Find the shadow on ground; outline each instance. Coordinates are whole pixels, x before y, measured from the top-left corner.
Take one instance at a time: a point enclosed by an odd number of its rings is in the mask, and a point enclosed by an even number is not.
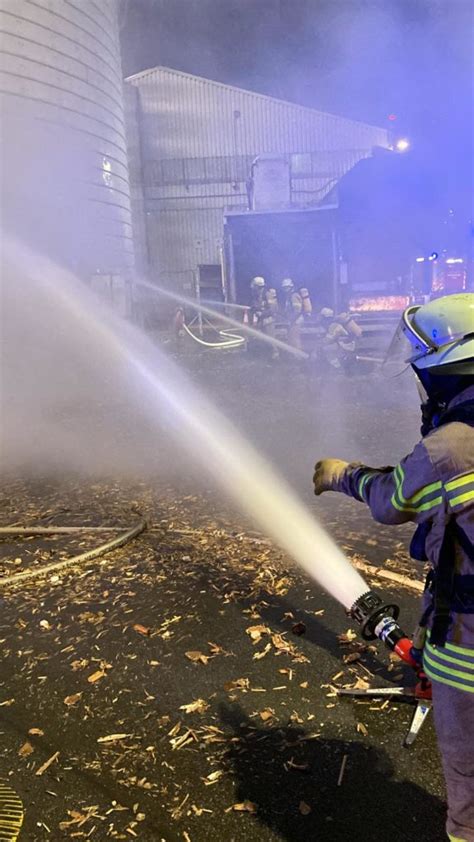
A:
[[[354,741],[346,742],[333,739],[311,739],[310,734],[300,727],[259,727],[236,705],[220,705],[221,725],[234,733],[234,741],[227,757],[236,783],[236,803],[250,802],[248,809],[255,807],[255,820],[288,842],[413,842],[432,842],[444,840],[444,804],[413,783],[396,780],[393,766],[386,752]],[[345,755],[345,768],[340,787],[338,781]]]

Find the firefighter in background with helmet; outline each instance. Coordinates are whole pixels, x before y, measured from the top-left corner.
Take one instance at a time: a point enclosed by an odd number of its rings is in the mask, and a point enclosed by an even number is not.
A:
[[[267,289],[265,279],[261,276],[257,276],[252,279],[251,286],[251,300],[250,313],[251,325],[258,330],[270,337],[275,339],[275,324],[277,308],[277,301],[276,292],[273,288]],[[277,347],[272,346],[271,357],[274,360],[279,358],[279,352]]]
[[[294,284],[291,278],[286,278],[281,282],[282,298],[282,313],[288,325],[288,333],[287,338],[288,344],[297,349],[302,351],[301,332],[301,328],[304,321],[303,308],[303,301],[301,296],[295,289]]]
[[[416,645],[423,648],[423,667],[432,684],[435,727],[447,785],[448,805],[447,831],[451,842],[474,842],[474,293],[445,296],[422,305],[406,308],[385,363],[395,373],[398,357],[403,367],[412,365],[422,401],[422,441],[394,468],[375,469],[356,463],[351,464],[335,459],[324,459],[316,464],[313,480],[316,495],[332,490],[344,493],[368,505],[375,521],[394,525],[413,520],[417,525],[410,549],[412,557],[431,562],[420,623],[416,635]]]
[[[310,321],[312,316],[313,310],[312,303],[309,291],[306,287],[301,287],[298,291],[302,301],[302,306],[303,318],[305,322]]]
[[[356,356],[357,340],[362,336],[362,330],[350,313],[342,312],[336,316],[331,308],[323,308],[319,314],[322,332],[322,351],[327,362],[334,368],[349,372]]]

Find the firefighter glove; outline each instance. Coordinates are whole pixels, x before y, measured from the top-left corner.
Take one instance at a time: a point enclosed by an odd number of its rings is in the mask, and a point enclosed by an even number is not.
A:
[[[347,462],[338,459],[328,458],[319,461],[316,463],[313,477],[314,493],[318,496],[325,491],[332,490],[337,490],[338,485],[343,474],[348,466]]]

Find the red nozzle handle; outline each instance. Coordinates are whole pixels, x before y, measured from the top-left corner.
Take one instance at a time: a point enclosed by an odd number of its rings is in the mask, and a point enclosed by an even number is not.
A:
[[[412,655],[413,643],[409,638],[404,637],[398,640],[394,646],[393,650],[400,658],[402,660],[414,668],[419,668],[420,665]]]

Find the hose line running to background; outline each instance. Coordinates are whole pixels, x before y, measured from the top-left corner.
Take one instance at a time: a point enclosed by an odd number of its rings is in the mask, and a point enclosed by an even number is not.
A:
[[[6,585],[12,585],[62,570],[70,566],[92,560],[101,556],[124,545],[137,536],[146,529],[147,523],[145,519],[141,519],[132,527],[122,534],[99,546],[78,555],[31,570],[22,571],[0,579],[0,587]],[[61,533],[65,530],[80,529],[87,532],[87,528],[73,527],[48,527],[44,528],[36,527],[36,531],[42,528],[42,532],[28,533],[27,527],[20,533],[16,527],[16,534],[52,534],[51,529]],[[7,527],[2,530],[4,534],[14,527]],[[111,527],[103,527],[105,531]]]

